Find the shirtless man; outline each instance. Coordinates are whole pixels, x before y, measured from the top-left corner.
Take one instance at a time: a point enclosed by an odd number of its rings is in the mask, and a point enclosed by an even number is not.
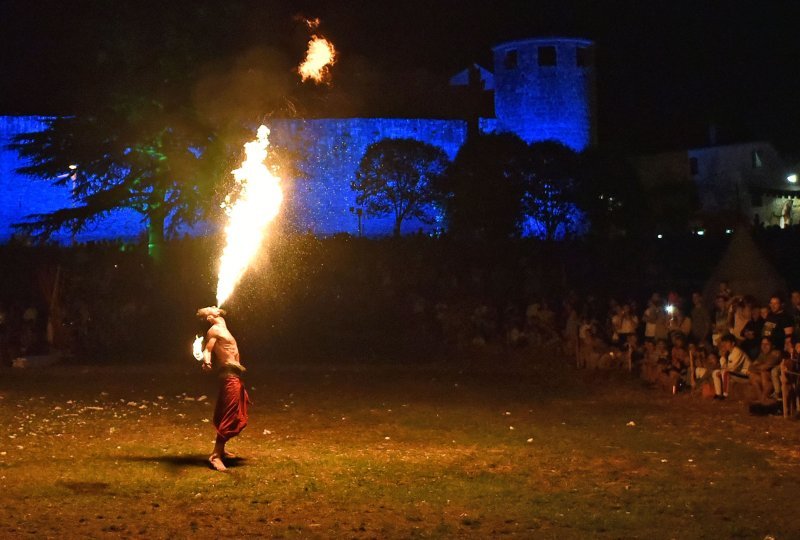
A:
[[[220,380],[220,392],[215,406],[214,421],[217,433],[214,449],[209,458],[210,466],[218,471],[226,471],[222,458],[235,458],[233,454],[225,451],[225,444],[231,438],[237,435],[246,427],[248,418],[247,409],[249,400],[245,387],[240,378],[246,369],[241,365],[236,341],[228,329],[224,319],[225,311],[217,307],[213,306],[197,310],[197,316],[212,325],[206,335],[206,344],[202,354],[202,369],[207,372],[212,370],[212,353],[216,359]]]

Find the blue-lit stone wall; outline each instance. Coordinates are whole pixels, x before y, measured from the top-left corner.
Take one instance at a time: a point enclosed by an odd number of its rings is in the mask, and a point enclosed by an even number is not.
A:
[[[568,38],[538,38],[505,43],[494,47],[495,111],[499,131],[511,131],[529,143],[550,139],[559,141],[580,152],[595,141],[595,108],[596,100],[593,43],[587,40]]]
[[[358,234],[358,217],[351,210],[355,205],[355,195],[349,184],[355,178],[355,172],[368,146],[384,138],[411,138],[437,146],[452,160],[466,138],[466,122],[453,120],[357,118],[353,119],[276,119],[269,122],[272,143],[289,149],[299,159],[295,166],[303,172],[301,179],[287,179],[290,220],[298,230],[327,235],[343,232]],[[24,221],[28,214],[49,212],[72,205],[68,186],[55,187],[45,181],[31,179],[13,171],[24,164],[16,153],[6,148],[14,135],[44,129],[43,119],[31,116],[0,116],[0,188],[4,196],[0,211],[0,241],[7,241],[14,232],[12,224]],[[110,214],[74,237],[65,232],[55,235],[54,240],[62,242],[76,241],[81,242],[114,239],[136,240],[144,237],[145,227],[141,216],[133,211],[121,210]],[[371,236],[391,234],[394,218],[363,216],[363,233]],[[428,231],[441,227],[441,215],[438,223],[427,224],[414,220],[403,221],[403,233],[412,233],[419,230]],[[193,233],[208,231],[207,227],[198,226]],[[437,210],[431,209],[431,214],[437,218]]]
[[[291,149],[301,160],[295,165],[304,172],[303,177],[293,181],[290,193],[291,219],[299,229],[321,234],[348,232],[354,234],[358,233],[358,218],[350,209],[355,207],[355,192],[349,187],[368,145],[386,138],[409,138],[425,142],[442,149],[452,161],[465,139],[467,131],[467,122],[456,120],[355,118],[354,119],[270,120],[270,139],[273,144]],[[364,234],[370,236],[390,234],[393,226],[393,216],[380,217],[364,217],[363,226]],[[412,233],[420,230],[427,231],[440,227],[442,223],[430,225],[414,220],[403,221],[402,233]]]

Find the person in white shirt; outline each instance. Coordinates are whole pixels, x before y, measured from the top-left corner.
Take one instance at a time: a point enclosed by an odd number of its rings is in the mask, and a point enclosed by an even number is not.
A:
[[[720,357],[720,368],[713,371],[712,375],[715,391],[715,399],[724,399],[728,396],[730,384],[735,383],[749,383],[748,373],[750,365],[750,360],[746,353],[736,345],[736,338],[731,334],[726,334],[721,338],[719,347]]]

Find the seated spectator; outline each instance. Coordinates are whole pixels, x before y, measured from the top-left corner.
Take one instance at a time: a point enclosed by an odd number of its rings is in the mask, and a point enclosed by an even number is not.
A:
[[[754,390],[757,401],[766,404],[775,403],[776,393],[780,393],[780,386],[776,391],[772,379],[772,370],[780,365],[781,361],[781,352],[774,349],[772,341],[768,338],[762,338],[760,344],[760,353],[750,365],[748,373],[750,383]]]
[[[638,337],[636,333],[627,334],[626,342],[624,346],[624,354],[627,360],[624,367],[630,371],[633,371],[634,366],[638,366],[641,362],[644,356],[644,349],[638,344]]]
[[[695,388],[700,388],[704,396],[712,397],[715,395],[712,374],[719,366],[719,356],[712,350],[707,350],[701,347],[697,351],[694,362],[695,372]]]
[[[685,387],[687,380],[689,364],[689,360],[688,353],[685,347],[685,339],[681,333],[675,333],[673,336],[673,345],[670,351],[669,362],[668,366],[662,370],[662,385],[671,390],[674,395]]]
[[[715,395],[715,399],[724,399],[729,396],[730,384],[740,384],[748,381],[748,372],[750,364],[750,360],[746,353],[736,345],[736,338],[731,334],[726,334],[720,339],[719,352],[719,368],[712,371],[712,378],[714,383]]]
[[[787,417],[797,412],[798,386],[800,382],[800,342],[795,342],[791,352],[785,351],[783,357],[780,367],[784,416]]]
[[[748,355],[749,358],[754,358],[760,354],[760,344],[761,336],[764,320],[762,317],[762,309],[758,307],[754,307],[751,311],[751,319],[745,325],[742,330],[742,340],[739,345]]]
[[[667,351],[658,351],[656,342],[649,340],[644,341],[643,354],[640,365],[640,375],[643,380],[649,383],[653,384],[657,382],[660,369],[659,366],[659,355],[663,352],[665,356]],[[664,349],[663,345],[660,349]]]

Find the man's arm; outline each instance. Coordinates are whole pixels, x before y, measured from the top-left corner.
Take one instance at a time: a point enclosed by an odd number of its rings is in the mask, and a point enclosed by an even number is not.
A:
[[[206,345],[203,351],[203,363],[202,368],[205,370],[210,370],[212,366],[212,354],[216,341],[216,336],[209,336],[206,342]]]

